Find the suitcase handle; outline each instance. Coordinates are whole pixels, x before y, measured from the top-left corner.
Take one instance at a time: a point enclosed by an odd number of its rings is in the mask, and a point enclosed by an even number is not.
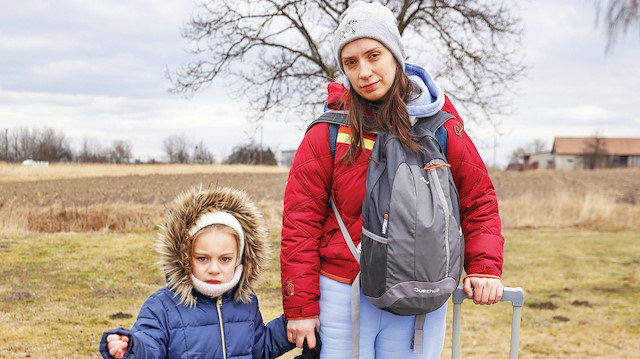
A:
[[[518,287],[504,287],[503,295],[500,301],[511,301],[513,308],[511,333],[510,352],[509,359],[518,359],[519,335],[521,320],[521,313],[524,302],[524,292],[522,288]],[[463,290],[463,286],[461,285],[453,292],[452,299],[454,304],[453,313],[452,340],[452,359],[460,359],[460,341],[461,319],[461,304],[466,299],[470,299]]]
[[[522,307],[524,303],[524,292],[522,288],[518,287],[504,287],[503,291],[503,295],[500,301],[511,301],[514,307]],[[459,285],[457,289],[453,292],[452,296],[452,300],[454,304],[461,303],[467,299],[473,299],[467,295],[464,291],[462,285]]]

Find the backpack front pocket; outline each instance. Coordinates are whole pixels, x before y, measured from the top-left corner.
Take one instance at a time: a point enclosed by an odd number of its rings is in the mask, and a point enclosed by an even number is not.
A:
[[[387,254],[388,248],[386,238],[378,236],[363,228],[362,233],[361,240],[360,267],[361,271],[360,280],[363,293],[367,296],[378,297],[382,295],[386,290],[386,281],[381,279],[386,277],[387,265]]]

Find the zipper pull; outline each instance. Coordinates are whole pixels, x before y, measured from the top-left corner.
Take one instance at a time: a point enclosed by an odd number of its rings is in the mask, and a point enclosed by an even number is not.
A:
[[[385,235],[386,235],[388,223],[388,214],[384,214],[384,217],[382,227],[382,234]]]
[[[442,167],[451,167],[451,165],[446,163],[430,163],[432,164],[428,164],[422,169],[427,170],[429,170]]]
[[[222,295],[221,295],[219,296],[218,296],[217,300],[217,304],[216,304],[219,309],[222,305]]]

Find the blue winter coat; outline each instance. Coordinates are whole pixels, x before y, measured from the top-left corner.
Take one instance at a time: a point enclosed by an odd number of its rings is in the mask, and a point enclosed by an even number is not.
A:
[[[233,302],[233,290],[217,298],[210,298],[194,290],[197,301],[196,307],[191,308],[178,303],[179,299],[172,291],[165,287],[149,297],[141,308],[136,322],[130,331],[122,328],[104,332],[100,345],[100,351],[104,358],[111,358],[107,350],[106,336],[110,334],[124,334],[130,337],[129,347],[124,358],[191,358],[225,358],[222,353],[226,351],[226,358],[275,358],[294,348],[295,345],[287,341],[285,320],[282,315],[265,325],[258,307],[258,301],[255,295],[251,296],[251,303]]]

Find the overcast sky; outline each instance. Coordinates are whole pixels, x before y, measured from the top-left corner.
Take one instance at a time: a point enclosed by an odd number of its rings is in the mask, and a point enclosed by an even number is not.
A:
[[[233,101],[225,94],[223,86],[212,86],[190,98],[168,93],[169,84],[165,77],[166,68],[174,69],[190,59],[180,32],[193,7],[192,1],[131,0],[127,1],[85,0],[30,0],[18,1],[0,0],[0,128],[40,128],[46,126],[61,130],[70,139],[74,149],[79,149],[84,138],[94,139],[107,148],[116,138],[132,142],[135,157],[145,161],[150,158],[163,159],[162,139],[178,133],[197,142],[204,141],[218,160],[228,155],[233,147],[247,142],[253,130],[244,119],[243,102]],[[527,79],[519,83],[521,95],[514,98],[514,114],[500,118],[500,135],[495,137],[491,129],[467,124],[487,165],[505,166],[511,151],[537,138],[545,141],[550,150],[554,136],[591,136],[597,131],[608,137],[640,137],[640,37],[636,29],[616,43],[609,54],[605,53],[606,40],[601,29],[595,27],[595,11],[592,0],[537,0],[524,3],[522,16],[527,30],[523,45],[530,70]],[[296,148],[303,136],[303,125],[267,122],[263,135],[264,144],[277,151]]]

